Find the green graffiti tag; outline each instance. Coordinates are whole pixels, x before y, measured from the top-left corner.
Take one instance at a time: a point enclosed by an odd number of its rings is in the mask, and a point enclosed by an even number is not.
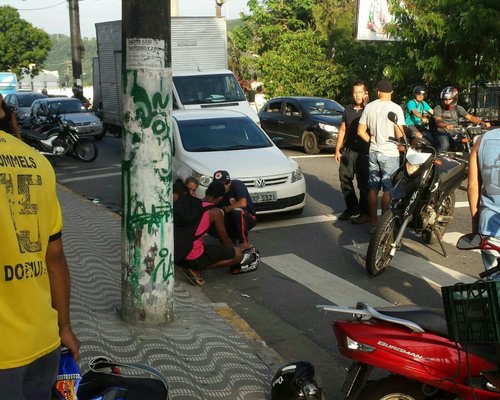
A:
[[[174,275],[173,272],[173,261],[172,256],[166,248],[160,249],[159,255],[161,258],[154,268],[152,272],[152,279],[155,284],[157,281],[157,274],[161,267],[162,274],[161,279],[162,277],[162,282],[167,282],[170,277]],[[168,256],[168,261],[167,259]]]

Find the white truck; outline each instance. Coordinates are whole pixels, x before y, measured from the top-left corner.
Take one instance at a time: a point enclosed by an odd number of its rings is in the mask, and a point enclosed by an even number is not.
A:
[[[246,98],[243,91],[234,75],[228,68],[226,19],[217,17],[171,17],[171,52],[173,105],[173,109],[219,108],[237,110],[247,115],[257,123],[258,117]],[[102,120],[111,131],[120,130],[122,125],[122,87],[121,82],[122,60],[122,21],[110,21],[96,24],[96,31],[98,56],[94,63],[94,106],[100,109]]]

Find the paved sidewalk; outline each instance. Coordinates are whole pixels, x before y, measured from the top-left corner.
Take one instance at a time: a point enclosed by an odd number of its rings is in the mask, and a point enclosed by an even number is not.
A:
[[[71,315],[73,327],[82,344],[80,365],[82,373],[86,371],[89,359],[98,355],[106,355],[117,361],[146,363],[160,370],[168,379],[173,400],[208,400],[212,399],[249,400],[268,399],[271,379],[281,360],[247,325],[224,304],[211,304],[199,289],[188,285],[179,273],[175,285],[175,321],[164,326],[151,328],[126,324],[118,316],[121,299],[121,226],[119,217],[107,209],[91,202],[60,186],[58,192],[64,219],[63,239],[72,279]]]

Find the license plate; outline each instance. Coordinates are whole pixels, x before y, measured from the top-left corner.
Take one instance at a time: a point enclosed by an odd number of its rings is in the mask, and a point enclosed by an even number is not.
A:
[[[262,192],[260,193],[255,193],[251,195],[253,203],[257,203],[270,202],[277,201],[277,196],[276,192]]]

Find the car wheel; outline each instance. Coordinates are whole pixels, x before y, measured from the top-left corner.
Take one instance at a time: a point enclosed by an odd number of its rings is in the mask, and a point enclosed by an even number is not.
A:
[[[303,136],[303,145],[304,151],[308,154],[315,154],[319,153],[319,149],[317,145],[317,140],[315,134],[312,132],[305,132]]]

